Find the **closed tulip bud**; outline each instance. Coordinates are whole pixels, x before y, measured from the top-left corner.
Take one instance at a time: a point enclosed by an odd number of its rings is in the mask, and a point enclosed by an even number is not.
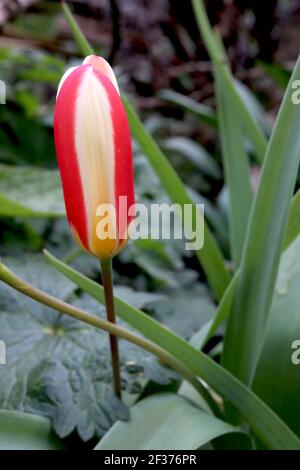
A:
[[[126,242],[129,225],[135,215],[127,209],[134,205],[134,188],[131,139],[127,118],[120,96],[117,82],[111,67],[102,57],[88,56],[80,66],[71,68],[64,74],[59,85],[54,116],[54,132],[56,149],[62,182],[67,215],[70,226],[76,239],[85,250],[101,259],[111,258],[120,251]]]

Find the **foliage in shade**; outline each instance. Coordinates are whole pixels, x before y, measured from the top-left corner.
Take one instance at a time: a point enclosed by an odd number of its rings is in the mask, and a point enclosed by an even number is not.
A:
[[[1,297],[0,304],[1,311],[0,320],[1,338],[7,345],[7,365],[1,369],[0,382],[0,406],[5,409],[12,408],[30,413],[43,415],[51,418],[55,431],[63,438],[76,429],[82,440],[88,440],[95,435],[102,436],[117,419],[128,419],[127,407],[114,397],[111,382],[110,357],[107,334],[56,313],[26,298],[21,297],[1,283],[0,290]],[[124,389],[130,394],[141,393],[145,377],[158,383],[167,384],[176,379],[177,375],[161,366],[147,353],[127,343],[121,343],[122,361],[122,378]],[[25,266],[22,261],[8,260],[8,264],[14,268],[30,282],[63,299],[90,310],[105,318],[104,308],[88,297],[74,298],[75,286],[66,280],[62,280],[58,283],[55,275],[39,257],[28,257]],[[132,293],[132,298],[138,306],[153,299],[149,293],[143,300],[141,293],[137,300]]]
[[[266,446],[275,449],[300,449],[300,440],[273,411],[269,408],[249,389],[222,367],[216,363],[206,355],[196,349],[178,336],[171,332],[162,325],[150,318],[142,312],[116,297],[116,313],[130,325],[158,345],[162,347],[188,367],[191,372],[200,377],[225,399],[233,402],[256,436],[263,441]],[[104,295],[97,284],[60,261],[46,252],[46,257],[53,266],[90,295],[102,303],[104,302]]]
[[[188,224],[191,229],[198,204],[205,204],[204,247],[193,254],[185,250],[184,240],[140,240],[130,243],[115,261],[115,302],[118,319],[115,325],[105,319],[105,294],[99,282],[99,262],[75,246],[65,216],[60,178],[56,168],[52,132],[52,93],[63,72],[64,60],[45,52],[0,48],[2,79],[10,83],[8,101],[0,114],[0,241],[1,245],[0,284],[0,339],[5,341],[7,364],[0,373],[0,449],[59,449],[79,436],[88,448],[101,438],[96,450],[263,449],[300,450],[299,374],[300,350],[299,344],[300,220],[300,190],[293,197],[300,159],[300,108],[292,102],[293,82],[300,79],[300,59],[291,75],[278,64],[257,64],[286,91],[275,125],[271,131],[270,120],[253,91],[233,77],[220,32],[211,27],[202,0],[191,0],[191,6],[214,70],[216,110],[190,97],[205,96],[210,104],[210,87],[196,91],[193,87],[194,75],[188,71],[202,69],[202,64],[183,64],[176,78],[172,69],[169,77],[191,96],[163,88],[153,99],[170,105],[172,115],[148,110],[142,122],[126,95],[121,100],[115,74],[105,60],[96,56],[65,2],[61,5],[79,50],[87,57],[83,64],[70,68],[60,82],[55,117],[55,134],[69,220],[90,253],[94,219],[86,211],[88,200],[92,214],[102,195],[109,199],[132,190],[131,143],[127,119],[132,133],[137,200],[149,206],[154,203],[194,204]],[[122,401],[114,395],[108,333],[120,338]],[[45,24],[47,14],[39,24],[39,34],[46,38],[52,27]],[[205,147],[194,141],[194,135],[206,137]],[[44,258],[36,254],[45,245],[47,250]],[[86,163],[92,154],[92,172]],[[127,72],[119,76],[123,87]],[[88,117],[80,103],[88,104]],[[49,90],[46,105],[41,96]],[[118,159],[125,144],[125,158]],[[203,70],[211,70],[207,60]],[[184,116],[180,123],[173,117]]]

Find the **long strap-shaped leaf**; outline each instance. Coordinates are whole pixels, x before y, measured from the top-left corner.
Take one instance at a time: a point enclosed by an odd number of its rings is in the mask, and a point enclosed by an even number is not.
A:
[[[299,137],[300,121],[300,108],[291,101],[292,85],[295,80],[300,78],[300,60],[298,60],[285,95],[268,147],[252,212],[249,222],[249,228],[242,258],[236,293],[225,337],[223,363],[236,377],[250,385],[253,376],[262,345],[276,278],[280,256],[288,218],[288,212],[295,184],[300,158],[300,141]]]
[[[260,161],[263,161],[267,144],[266,138],[252,115],[248,110],[244,101],[238,92],[234,84],[234,82],[228,67],[224,64],[220,69],[221,77],[231,96],[240,110],[240,117],[243,123],[244,128],[248,136],[252,143],[256,153]],[[220,64],[224,63],[224,56],[222,46],[217,36],[212,29],[207,16],[202,0],[192,0],[194,10],[197,23],[206,47],[212,61]]]
[[[183,363],[190,371],[204,380],[223,397],[233,403],[250,426],[255,434],[260,439],[269,447],[275,449],[300,449],[300,441],[279,417],[249,389],[228,372],[206,355],[199,351],[159,323],[141,311],[116,297],[115,301],[117,314],[125,321],[155,343],[167,351]],[[104,304],[104,293],[98,284],[60,261],[48,253],[45,253],[48,260],[54,267],[95,299]]]
[[[172,201],[181,205],[188,204],[192,204],[193,208],[193,213],[190,221],[191,229],[193,226],[193,222],[197,209],[192,200],[189,196],[182,182],[164,154],[150,135],[146,130],[139,118],[125,96],[123,96],[123,102],[126,108],[127,113],[131,129],[135,137],[158,177],[165,190]],[[204,247],[200,250],[195,251],[207,277],[215,297],[218,301],[221,298],[230,280],[221,251],[205,221],[204,222]],[[71,12],[67,5],[63,3],[66,17],[75,39],[83,54],[87,55],[91,54],[93,50],[84,37]]]
[[[239,265],[247,229],[248,220],[252,202],[252,192],[250,182],[250,176],[248,160],[244,145],[239,113],[239,109],[231,98],[231,94],[225,85],[221,75],[221,66],[216,62],[214,67],[215,71],[217,103],[218,107],[218,117],[221,139],[222,153],[225,171],[225,176],[229,194],[229,223],[231,252],[236,266]]]
[[[216,332],[220,325],[228,319],[231,311],[239,274],[241,270],[237,270],[231,280],[217,308],[214,318],[203,327],[203,333],[201,336],[202,339],[199,347],[202,349],[207,342]],[[289,215],[283,247],[283,251],[288,249],[288,248],[292,243],[300,234],[300,191],[299,189],[292,199],[289,211]]]

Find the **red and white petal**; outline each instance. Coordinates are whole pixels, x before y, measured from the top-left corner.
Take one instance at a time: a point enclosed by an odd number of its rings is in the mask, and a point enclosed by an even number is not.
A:
[[[69,222],[80,242],[88,251],[102,258],[113,256],[124,243],[129,223],[132,218],[128,217],[127,207],[134,203],[134,196],[131,142],[126,113],[114,83],[93,64],[94,58],[90,64],[85,64],[70,72],[61,85],[55,112],[55,139]],[[97,237],[97,226],[100,220],[96,213],[100,204],[111,204],[115,210],[117,218],[111,221],[116,235],[104,240]],[[120,213],[119,202],[119,196],[125,196],[127,201],[126,209]]]
[[[65,81],[72,72],[78,68],[78,66],[73,66],[75,67],[70,67],[64,74],[61,79],[59,83],[56,96],[56,101],[57,99],[59,94],[62,86]]]
[[[90,55],[85,58],[83,62],[83,65],[92,65],[94,69],[106,76],[111,82],[114,86],[118,92],[120,95],[120,93],[117,81],[114,73],[112,68],[108,62],[103,58],[98,56],[92,55]]]

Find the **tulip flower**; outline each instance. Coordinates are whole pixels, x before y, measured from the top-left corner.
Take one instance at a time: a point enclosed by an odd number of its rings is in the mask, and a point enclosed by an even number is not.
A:
[[[113,297],[111,258],[124,247],[130,223],[134,215],[127,209],[134,206],[134,189],[131,139],[126,114],[120,96],[117,81],[111,67],[102,57],[88,56],[80,66],[71,68],[64,74],[59,85],[54,116],[54,133],[56,150],[61,176],[68,221],[75,238],[84,249],[101,260],[103,284],[105,295],[107,315],[110,322],[115,322],[115,315]],[[118,346],[116,336],[110,336],[115,392],[119,397],[121,393]]]
[[[134,193],[131,139],[126,114],[120,97],[116,78],[110,66],[102,57],[88,56],[80,66],[71,68],[64,74],[59,85],[54,117],[54,131],[56,150],[62,180],[67,216],[72,231],[76,239],[85,250],[101,259],[111,258],[123,248],[125,244],[129,225],[133,217],[129,215],[127,208],[134,205]],[[120,206],[126,206],[126,211],[120,212]],[[122,199],[126,198],[126,204],[119,204]]]

